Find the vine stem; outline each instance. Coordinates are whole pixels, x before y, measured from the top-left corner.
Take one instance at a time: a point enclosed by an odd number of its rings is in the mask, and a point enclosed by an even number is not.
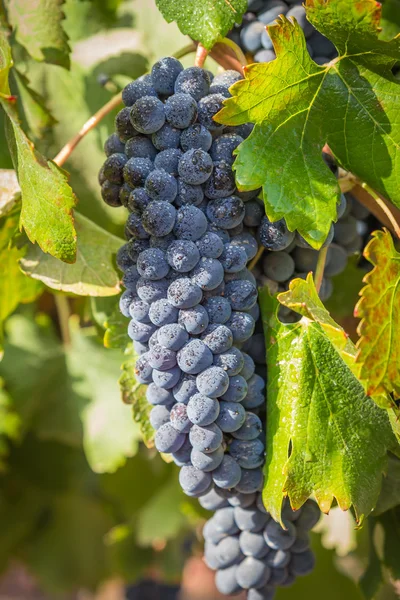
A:
[[[258,250],[257,253],[250,263],[248,268],[249,268],[250,271],[252,271],[256,265],[258,263],[264,252],[264,247],[261,245]]]
[[[387,205],[380,197],[369,185],[364,182],[361,186],[374,200],[385,214],[389,220],[398,238],[400,239],[400,226],[390,209]]]
[[[60,151],[53,160],[58,166],[62,166],[82,139],[104,119],[108,114],[122,103],[122,93],[120,93],[115,96],[101,108],[91,117],[86,122],[75,136],[72,137]],[[196,51],[196,45],[194,42],[177,51],[173,56],[178,59],[192,52]]]
[[[66,296],[59,294],[55,294],[54,297],[58,318],[60,328],[61,336],[64,346],[68,347],[71,343],[71,338],[69,326],[70,309],[69,306],[68,299]]]
[[[245,55],[244,54],[239,46],[232,40],[228,38],[223,38],[219,43],[227,46],[233,50],[237,58],[241,64],[243,68],[247,66],[248,62]]]
[[[320,291],[323,279],[324,272],[328,249],[328,245],[319,251],[319,254],[315,274],[315,285],[318,293]]]
[[[200,67],[202,68],[206,59],[208,55],[208,51],[200,42],[197,47],[195,61],[195,66]]]

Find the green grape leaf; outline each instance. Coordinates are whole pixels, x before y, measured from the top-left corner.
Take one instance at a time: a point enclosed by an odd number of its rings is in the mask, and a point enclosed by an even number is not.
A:
[[[46,106],[43,97],[30,86],[29,78],[15,68],[14,73],[17,83],[20,100],[20,105],[23,112],[24,119],[24,123],[29,134],[34,138],[39,139],[43,138],[45,134],[49,132],[50,128],[55,125],[56,121]]]
[[[362,282],[365,271],[358,265],[359,259],[356,255],[349,258],[346,268],[342,273],[333,277],[333,293],[325,303],[326,308],[335,319],[339,319],[345,317],[352,316],[354,311],[354,307],[358,299],[360,291],[363,286]]]
[[[379,515],[399,505],[400,505],[400,459],[390,453],[388,461],[388,467],[384,477],[381,492],[376,506],[374,512],[374,516]]]
[[[129,344],[126,350],[126,354],[127,358],[121,366],[122,372],[119,381],[122,397],[124,403],[132,405],[134,420],[140,424],[143,440],[147,447],[153,447],[154,431],[149,420],[149,416],[151,409],[151,405],[147,402],[146,395],[146,386],[140,383],[136,380],[135,369],[136,361],[138,357],[134,351],[133,344]]]
[[[299,508],[313,493],[323,513],[328,512],[334,499],[343,510],[353,507],[359,522],[374,509],[382,483],[382,476],[387,464],[387,450],[396,444],[390,425],[387,413],[366,396],[362,386],[351,369],[355,359],[355,348],[344,332],[331,318],[318,297],[311,274],[306,281],[299,279],[293,281],[288,292],[279,295],[280,302],[303,315],[298,323],[286,325],[279,322],[276,315],[278,305],[265,288],[259,294],[266,338],[268,373],[267,442],[263,498],[267,509],[276,520],[280,520],[282,500],[286,494],[294,508]]]
[[[8,18],[15,31],[16,39],[34,59],[61,66],[68,69],[70,65],[68,38],[63,29],[62,22],[64,15],[62,8],[65,0],[9,0],[8,7]]]
[[[114,472],[124,464],[127,458],[135,455],[141,438],[139,427],[132,417],[130,407],[123,403],[119,397],[117,379],[120,367],[121,357],[119,352],[107,350],[99,343],[93,329],[79,329],[76,323],[72,322],[72,343],[67,359],[70,373],[73,378],[73,386],[75,393],[87,398],[87,402],[81,411],[81,416],[83,427],[83,445],[87,459],[93,471],[99,473]]]
[[[216,116],[217,121],[226,125],[239,125],[249,121],[255,124],[253,132],[236,150],[237,157],[234,164],[239,188],[246,190],[262,187],[267,216],[273,221],[285,217],[290,230],[297,229],[314,248],[320,247],[336,217],[336,205],[339,198],[339,189],[336,179],[322,158],[321,150],[326,142],[341,165],[400,206],[398,179],[400,175],[399,147],[400,143],[400,125],[397,116],[400,93],[400,85],[391,72],[391,68],[400,57],[400,38],[387,42],[378,39],[379,5],[373,0],[361,0],[353,4],[346,0],[307,0],[307,16],[314,26],[333,41],[339,52],[339,57],[320,67],[310,58],[302,30],[296,21],[283,17],[268,28],[278,58],[272,62],[251,65],[245,68],[245,79],[231,86],[232,98],[227,99],[223,108]],[[379,170],[375,167],[379,156]]]
[[[391,234],[386,230],[373,232],[372,238],[364,250],[364,255],[374,267],[364,278],[366,285],[360,292],[361,297],[355,309],[355,316],[362,318],[358,330],[359,336],[357,361],[360,365],[360,377],[365,383],[367,391],[371,395],[386,392],[394,392],[398,397],[400,393],[400,343],[398,333],[400,325],[400,255],[395,249]]]
[[[15,409],[11,396],[8,393],[4,388],[4,380],[0,377],[0,472],[4,472],[7,465],[7,457],[9,453],[9,441],[19,442],[21,435],[21,420]]]
[[[140,546],[147,546],[152,544],[156,540],[166,540],[175,538],[186,521],[186,517],[179,508],[185,498],[176,477],[171,477],[165,485],[159,489],[155,493],[139,513],[136,527],[137,541]]]
[[[208,51],[218,40],[218,39],[225,36],[235,23],[240,23],[243,15],[247,8],[247,0],[188,0],[185,2],[176,2],[176,0],[156,0],[157,6],[168,23],[175,21],[183,34],[187,34],[197,41],[201,42]]]
[[[110,296],[120,293],[119,276],[113,265],[113,257],[123,243],[121,239],[104,230],[81,214],[75,213],[75,220],[78,245],[77,249],[76,260],[75,264],[66,264],[43,252],[35,245],[29,245],[26,255],[22,258],[20,264],[23,272],[33,278],[41,281],[49,287],[53,289],[85,296]]]
[[[0,103],[7,116],[6,123],[6,137],[13,163],[21,190],[22,205],[20,221],[20,227],[24,228],[31,242],[37,242],[44,252],[48,252],[54,256],[66,262],[74,262],[76,251],[76,235],[73,222],[72,210],[76,202],[73,192],[67,181],[66,173],[51,161],[47,161],[35,148],[21,128],[15,104],[16,98],[10,95],[8,80],[9,71],[12,66],[12,60],[10,48],[4,32],[0,31]]]
[[[380,34],[380,38],[385,40],[389,40],[396,36],[400,31],[400,0],[385,0],[382,4],[382,16],[380,24],[382,30]]]
[[[0,262],[1,266],[0,275],[0,359],[2,355],[3,325],[4,321],[11,315],[20,303],[29,303],[34,301],[42,291],[43,287],[41,283],[31,280],[22,273],[19,267],[18,262],[24,254],[24,249],[19,249],[16,247],[12,246],[12,240],[15,234],[18,230],[18,213],[15,211],[4,218],[0,220]]]
[[[84,495],[77,488],[67,493],[54,497],[48,509],[51,517],[45,525],[38,530],[25,541],[24,548],[24,557],[29,569],[46,587],[52,597],[64,594],[68,590],[73,590],[79,587],[90,589],[94,589],[105,579],[110,575],[106,549],[104,545],[104,538],[113,524],[112,511],[107,509],[102,500],[93,493]]]
[[[0,217],[2,217],[11,211],[19,198],[20,200],[20,189],[15,171],[12,169],[0,169]]]
[[[118,304],[117,304],[113,311],[106,321],[106,329],[104,337],[104,344],[106,348],[125,349],[129,341],[129,338],[127,333],[128,319],[120,312]]]

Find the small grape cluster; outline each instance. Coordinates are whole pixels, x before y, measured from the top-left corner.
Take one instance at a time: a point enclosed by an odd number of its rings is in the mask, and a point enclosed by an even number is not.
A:
[[[116,116],[116,131],[105,143],[107,158],[99,175],[103,199],[111,206],[125,206],[129,211],[125,232],[128,241],[117,253],[117,263],[122,272],[125,290],[120,299],[120,311],[130,319],[128,330],[138,357],[135,370],[138,382],[147,385],[146,396],[152,407],[150,421],[155,430],[155,446],[161,453],[169,453],[180,468],[179,480],[185,494],[201,498],[204,507],[215,496],[224,502],[205,528],[205,536],[227,508],[248,510],[258,496],[257,514],[262,514],[263,528],[269,518],[260,503],[265,455],[265,367],[257,374],[254,361],[246,351],[259,320],[256,279],[246,266],[258,252],[257,231],[246,207],[253,203],[260,191],[238,192],[232,171],[233,151],[251,132],[251,126],[223,127],[213,119],[230,93],[228,88],[241,77],[237,72],[227,71],[214,77],[207,71],[197,67],[185,69],[178,60],[168,57],[156,62],[151,73],[127,85],[122,95],[125,106]],[[271,568],[265,563],[262,580],[243,579],[235,584],[255,595],[257,587],[263,587]],[[218,564],[217,585],[223,593],[227,588],[225,570],[233,568],[222,560]],[[235,561],[245,572],[247,563],[243,552]],[[246,531],[246,526],[235,520],[235,534],[238,540],[240,530]],[[264,532],[264,558],[268,551],[268,535]],[[274,574],[265,596],[278,581]],[[293,525],[288,525],[294,541],[298,538]],[[232,536],[233,532],[221,530],[218,537]],[[272,520],[277,531],[283,529]]]
[[[217,570],[216,584],[220,592],[226,594],[235,594],[248,589],[247,600],[272,600],[277,586],[290,586],[297,577],[309,574],[314,568],[315,559],[310,547],[309,532],[319,520],[320,512],[317,504],[309,499],[300,510],[293,512],[288,503],[283,506],[282,514],[285,530],[266,513],[260,493],[225,495],[214,489],[200,499],[201,505],[205,508],[216,512],[204,528],[203,534],[205,538],[205,561],[210,568]]]
[[[248,12],[244,15],[242,24],[233,29],[229,35],[244,51],[253,55],[255,62],[269,62],[275,59],[275,54],[272,41],[266,29],[266,25],[270,25],[282,14],[288,17],[294,17],[302,28],[307,41],[307,47],[310,55],[317,64],[321,65],[328,62],[338,55],[335,48],[328,39],[317,31],[306,18],[306,13],[301,0],[248,0]]]

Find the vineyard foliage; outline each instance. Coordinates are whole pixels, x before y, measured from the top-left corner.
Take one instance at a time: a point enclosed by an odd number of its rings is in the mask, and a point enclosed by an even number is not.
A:
[[[117,309],[122,280],[114,257],[124,241],[124,208],[110,209],[101,200],[97,174],[104,159],[103,144],[114,128],[120,90],[129,82],[147,73],[154,61],[188,47],[182,59],[184,67],[194,65],[194,39],[211,52],[205,67],[218,73],[221,54],[238,65],[242,59],[224,39],[247,10],[246,0],[107,0],[4,0],[0,6],[0,522],[4,534],[0,550],[0,568],[4,571],[13,559],[22,561],[51,594],[83,587],[94,588],[113,575],[132,581],[151,567],[172,580],[179,576],[187,545],[197,547],[196,527],[205,519],[205,511],[178,488],[176,468],[155,454],[144,387],[134,378],[135,353],[126,332],[128,321]],[[320,300],[312,276],[292,282],[288,291],[272,296],[267,287],[260,289],[260,301],[267,352],[267,455],[263,496],[266,507],[279,522],[283,497],[288,496],[294,509],[313,496],[324,513],[334,505],[352,512],[360,526],[354,558],[364,573],[359,585],[335,569],[335,553],[317,533],[312,540],[318,557],[315,574],[278,594],[278,600],[319,593],[328,577],[332,583],[326,598],[374,598],[388,590],[388,575],[400,580],[398,564],[400,488],[398,402],[400,398],[400,253],[394,226],[387,218],[372,236],[361,257],[356,255],[334,282],[334,292],[326,307]],[[295,20],[281,17],[268,29],[277,57],[271,62],[248,65],[215,120],[228,127],[253,122],[254,130],[235,152],[234,172],[241,192],[261,188],[266,214],[272,222],[285,217],[290,232],[296,230],[312,248],[321,249],[335,220],[345,171],[352,173],[352,182],[370,192],[371,203],[380,196],[395,216],[399,206],[400,0],[385,0],[382,7],[373,0],[305,0],[308,20],[337,47],[338,57],[322,67],[312,60],[301,28]],[[321,156],[326,144],[341,169],[338,180]],[[111,101],[91,131],[76,140],[82,125]],[[283,324],[277,315],[282,305],[300,315],[297,323]],[[383,541],[376,545],[376,530],[383,531]]]

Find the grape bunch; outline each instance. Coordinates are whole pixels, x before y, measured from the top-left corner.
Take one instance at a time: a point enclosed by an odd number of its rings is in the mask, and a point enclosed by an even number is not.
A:
[[[242,23],[230,32],[229,37],[234,41],[247,53],[254,57],[254,62],[271,62],[275,57],[272,41],[266,29],[266,25],[271,25],[280,15],[285,14],[287,18],[294,17],[302,28],[307,42],[307,47],[310,55],[317,64],[321,65],[328,62],[337,56],[336,48],[328,39],[316,30],[306,18],[306,13],[301,0],[248,0],[248,12],[244,15]]]
[[[268,563],[273,555],[269,530],[286,535],[285,531],[267,516],[260,499],[263,480],[262,466],[265,460],[265,367],[256,372],[255,362],[246,350],[259,322],[256,279],[246,266],[258,253],[257,228],[249,215],[260,191],[238,192],[232,171],[233,151],[251,132],[251,126],[222,127],[213,118],[229,94],[229,87],[241,77],[236,71],[226,71],[216,76],[198,67],[184,68],[178,60],[168,57],[157,62],[149,74],[127,85],[122,94],[125,106],[116,117],[116,131],[105,143],[106,159],[99,175],[103,200],[111,206],[125,206],[129,212],[125,229],[127,242],[117,253],[117,264],[122,271],[125,290],[120,299],[120,311],[130,319],[128,331],[138,357],[135,370],[137,381],[147,386],[146,397],[151,406],[150,420],[155,432],[155,446],[161,453],[169,453],[180,468],[179,482],[186,495],[199,497],[202,505],[216,511],[206,526],[207,556],[224,540],[223,545],[236,544],[249,533],[257,533],[265,542],[260,556],[253,556],[251,546],[226,562],[222,557],[206,561],[217,570],[217,585],[222,592],[228,591],[233,566],[243,575],[235,581],[235,589],[249,589],[249,598],[270,598],[272,588],[279,584],[279,576]],[[240,519],[241,509],[255,513],[262,526],[255,530]],[[304,536],[305,527],[288,526],[293,544]],[[264,564],[262,576],[250,578],[248,563]],[[297,570],[289,566],[301,559],[291,557],[284,575],[289,584]],[[290,523],[301,514],[287,509]],[[223,514],[232,516],[230,527],[223,524]],[[222,518],[217,536],[208,537]]]
[[[319,509],[315,502],[309,500],[296,512],[292,511],[289,505],[285,504],[282,513],[285,529],[275,522],[266,511],[260,493],[221,495],[216,488],[200,499],[201,506],[215,512],[204,528],[205,546],[205,561],[210,568],[217,570],[216,584],[220,592],[226,594],[235,594],[248,589],[247,600],[272,600],[277,586],[290,586],[297,577],[309,574],[314,569],[315,559],[310,547],[309,531],[316,525],[320,516]]]

